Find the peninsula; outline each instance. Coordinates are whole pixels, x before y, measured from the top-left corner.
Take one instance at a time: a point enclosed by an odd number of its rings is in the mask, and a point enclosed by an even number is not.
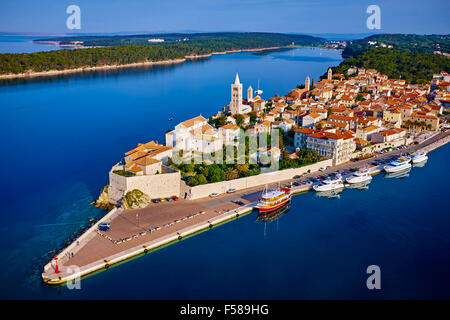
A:
[[[307,77],[304,82],[284,95],[263,99],[263,90],[248,87],[244,99],[243,86],[237,74],[230,88],[230,102],[221,110],[207,119],[201,115],[182,122],[166,133],[165,144],[153,140],[143,143],[124,153],[123,160],[111,167],[108,183],[100,198],[115,207],[46,265],[41,278],[47,283],[58,284],[109,267],[113,264],[150,251],[159,247],[236,218],[253,210],[264,184],[275,184],[281,181],[294,193],[309,191],[314,184],[337,174],[345,176],[351,174],[350,169],[365,168],[371,175],[383,171],[390,159],[401,155],[426,153],[450,141],[448,126],[450,75],[445,71],[434,74],[431,83],[411,84],[402,79],[392,79],[376,70],[351,66],[342,73],[333,74],[331,67],[323,80],[314,83]],[[78,270],[73,270],[72,265],[80,266]],[[275,169],[271,168],[273,163],[279,166]]]

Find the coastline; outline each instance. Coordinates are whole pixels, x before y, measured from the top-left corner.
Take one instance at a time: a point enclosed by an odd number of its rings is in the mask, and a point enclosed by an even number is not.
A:
[[[137,256],[148,253],[159,248],[181,240],[185,238],[210,229],[214,226],[217,226],[249,213],[253,211],[255,203],[249,201],[246,205],[224,212],[216,211],[205,214],[205,216],[199,216],[199,220],[188,223],[180,229],[173,227],[166,233],[163,232],[161,235],[143,243],[125,248],[104,259],[93,261],[80,267],[79,272],[72,272],[63,264],[71,262],[65,258],[65,254],[73,250],[77,253],[91,240],[96,236],[96,230],[99,223],[112,220],[116,216],[121,214],[121,210],[114,209],[107,214],[70,245],[58,254],[58,258],[60,262],[59,267],[62,272],[58,276],[54,271],[53,259],[43,269],[42,278],[43,282],[52,285],[60,285],[66,282],[80,277],[84,277],[95,272],[108,269],[111,265],[123,262]],[[407,150],[416,152],[423,150],[429,152],[447,144],[450,140],[450,133],[439,133],[417,145],[410,145]],[[361,160],[355,163],[345,163],[332,168],[334,170],[347,166],[352,166],[357,167],[366,161],[374,159],[370,158],[371,159]],[[308,192],[312,186],[301,186],[292,189],[292,194]],[[374,167],[371,174],[376,174],[382,171],[379,167]],[[207,199],[191,200],[198,205],[202,201],[210,201]],[[379,156],[384,157],[392,155],[391,153]],[[317,171],[309,173],[313,175],[317,174]],[[87,243],[81,244],[85,239],[87,239]],[[158,235],[161,231],[156,230]],[[80,244],[78,247],[78,240]]]
[[[83,67],[71,69],[59,70],[53,70],[38,72],[29,72],[25,73],[13,74],[0,75],[0,80],[6,79],[29,78],[48,76],[55,76],[59,75],[66,74],[78,73],[88,71],[114,70],[123,68],[140,67],[144,66],[161,65],[179,64],[184,63],[187,59],[171,59],[173,60],[150,61],[135,63],[116,65],[107,65],[91,67]]]
[[[209,54],[199,55],[194,55],[186,56],[183,58],[158,61],[148,61],[125,64],[107,65],[90,67],[88,66],[71,69],[42,71],[38,72],[29,72],[14,74],[10,73],[8,74],[0,75],[0,80],[13,79],[30,78],[50,76],[55,76],[59,75],[93,71],[110,70],[114,70],[124,68],[142,67],[147,66],[160,65],[181,64],[188,60],[192,60],[211,57],[213,55],[217,55],[242,52],[257,52],[269,50],[274,50],[284,48],[296,48],[291,46],[287,46],[283,47],[273,47],[259,48],[247,49],[231,50],[220,52],[213,52]]]

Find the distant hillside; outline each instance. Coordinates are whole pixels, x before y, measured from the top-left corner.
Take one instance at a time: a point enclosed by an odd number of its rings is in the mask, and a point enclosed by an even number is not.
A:
[[[87,36],[40,39],[40,41],[58,41],[62,44],[72,44],[81,40],[83,46],[89,46],[89,48],[18,54],[0,54],[0,75],[43,72],[51,70],[62,71],[87,67],[101,67],[107,65],[124,65],[136,63],[142,63],[181,59],[190,56],[206,55],[216,52],[223,52],[237,50],[247,50],[280,47],[285,47],[293,45],[308,46],[321,46],[326,39],[303,35],[294,35],[271,33],[204,33],[202,34],[172,34],[96,37],[98,36]],[[149,39],[164,39],[164,42],[148,42]]]
[[[320,44],[326,41],[323,38],[306,35],[301,35],[273,33],[267,33],[251,32],[247,33],[233,32],[219,32],[217,33],[171,33],[149,34],[127,35],[105,36],[77,36],[39,39],[34,41],[59,41],[59,43],[65,45],[80,41],[86,46],[107,46],[130,45],[150,45],[154,44],[163,45],[186,44],[204,47],[213,47],[222,48],[226,47],[226,50],[233,49],[279,46],[285,46],[293,44],[303,46]],[[161,39],[165,42],[149,42],[149,39]]]
[[[338,73],[346,75],[347,70],[352,66],[361,67],[368,69],[375,69],[381,73],[389,76],[389,78],[404,79],[409,83],[428,83],[432,79],[432,75],[441,71],[445,71],[450,72],[450,59],[442,55],[426,53],[416,51],[400,50],[384,48],[370,48],[359,54],[354,57],[348,58],[342,62],[336,67],[332,68],[334,73]],[[321,77],[326,79],[326,73]]]
[[[450,53],[450,35],[426,35],[404,34],[377,34],[358,40],[350,41],[348,45],[345,49],[342,54],[344,58],[356,56],[365,50],[374,47],[392,46],[393,49],[411,51],[425,53],[432,53],[435,51],[440,51],[443,53]]]

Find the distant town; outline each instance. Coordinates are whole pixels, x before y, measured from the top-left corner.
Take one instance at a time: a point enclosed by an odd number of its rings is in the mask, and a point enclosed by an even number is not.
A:
[[[263,90],[247,87],[247,97],[243,98],[243,86],[237,73],[231,88],[231,102],[216,114],[208,118],[201,115],[180,123],[165,134],[165,145],[153,140],[146,143],[140,143],[133,149],[126,152],[122,161],[113,166],[109,174],[109,184],[104,190],[99,200],[115,205],[124,205],[123,199],[134,199],[132,193],[137,190],[147,198],[143,206],[151,199],[178,197],[190,199],[190,188],[199,185],[236,179],[261,174],[260,165],[251,162],[252,157],[258,160],[261,152],[265,152],[284,163],[279,169],[299,167],[329,158],[333,166],[352,160],[369,158],[376,152],[382,152],[388,148],[396,148],[417,142],[420,137],[439,130],[447,122],[448,108],[450,104],[450,76],[445,71],[434,75],[430,84],[411,85],[402,79],[391,79],[375,70],[352,67],[344,74],[333,74],[331,67],[323,79],[313,84],[308,76],[303,83],[284,95],[263,99]],[[234,162],[226,166],[204,161],[205,156],[239,148],[242,132],[251,137],[269,136],[277,130],[282,138],[279,146],[268,145],[264,150],[258,149],[256,155],[247,154],[247,159],[241,164]],[[175,154],[183,156],[181,165],[172,161]]]

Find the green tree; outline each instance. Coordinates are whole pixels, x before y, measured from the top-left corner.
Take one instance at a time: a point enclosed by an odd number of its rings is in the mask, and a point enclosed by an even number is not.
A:
[[[237,169],[232,169],[230,168],[226,173],[226,180],[231,180],[239,178],[239,173]]]
[[[207,179],[206,178],[203,174],[199,174],[195,176],[195,178],[198,182],[199,185],[208,183]]]
[[[245,120],[243,116],[244,115],[239,114],[236,114],[235,117],[236,125],[240,127],[244,127],[243,126],[245,122]]]
[[[195,186],[199,184],[197,179],[195,178],[197,177],[192,176],[187,179],[187,184],[190,186]]]

